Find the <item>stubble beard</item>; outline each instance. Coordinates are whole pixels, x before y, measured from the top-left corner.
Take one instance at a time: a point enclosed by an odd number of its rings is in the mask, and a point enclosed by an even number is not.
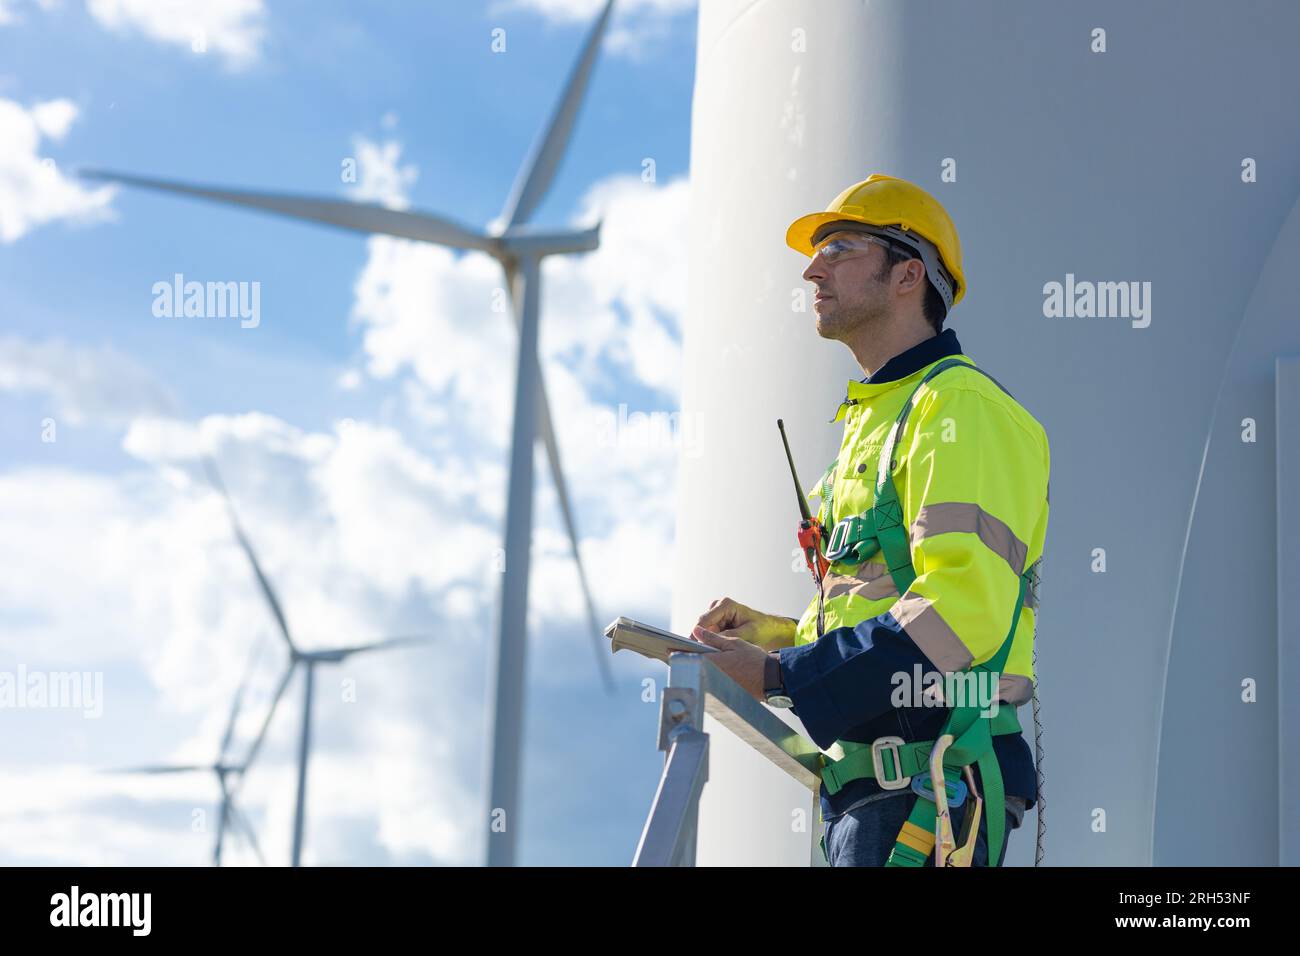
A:
[[[850,304],[845,303],[837,297],[825,304],[830,308],[824,312],[817,312],[817,332],[821,338],[844,342],[850,337],[857,335],[860,330],[881,327],[887,318],[875,294],[877,287],[873,285],[872,290],[862,298]]]

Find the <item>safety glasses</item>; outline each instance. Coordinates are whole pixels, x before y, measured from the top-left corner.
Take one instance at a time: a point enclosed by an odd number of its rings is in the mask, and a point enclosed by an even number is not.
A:
[[[887,249],[896,249],[895,245],[885,240],[864,233],[845,231],[833,233],[814,247],[814,256],[820,254],[825,262],[832,265],[849,258],[869,252],[871,244],[877,244]],[[914,254],[907,252],[909,256]]]

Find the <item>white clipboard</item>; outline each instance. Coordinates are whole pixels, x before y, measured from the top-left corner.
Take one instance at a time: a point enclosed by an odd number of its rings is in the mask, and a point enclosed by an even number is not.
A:
[[[715,648],[636,621],[626,617],[620,616],[605,628],[605,635],[611,639],[611,652],[615,653],[624,648],[632,650],[645,656],[667,662],[672,652],[710,653],[715,652]]]

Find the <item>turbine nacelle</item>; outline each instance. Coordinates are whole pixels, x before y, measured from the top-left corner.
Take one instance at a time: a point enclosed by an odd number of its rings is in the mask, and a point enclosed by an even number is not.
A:
[[[595,226],[582,230],[555,231],[525,226],[511,226],[495,237],[499,250],[497,257],[519,259],[527,257],[540,258],[548,255],[582,253],[593,251],[599,247],[601,224],[597,222]]]

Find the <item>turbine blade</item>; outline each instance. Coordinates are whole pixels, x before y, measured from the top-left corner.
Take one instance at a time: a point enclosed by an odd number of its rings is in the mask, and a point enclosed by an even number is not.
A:
[[[123,768],[109,768],[101,772],[116,774],[165,774],[188,773],[213,770],[212,765],[147,765]]]
[[[612,695],[616,690],[609,662],[610,655],[605,650],[606,643],[595,608],[591,590],[580,554],[578,532],[561,463],[559,450],[546,397],[544,383],[539,376],[539,396],[538,407],[539,429],[546,449],[550,470],[577,571],[587,614],[589,630],[593,643],[593,648],[606,692]]]
[[[253,762],[261,746],[279,702],[284,693],[296,667],[296,660],[292,658],[275,693],[263,723],[248,752],[240,768],[242,785],[242,776]]]
[[[616,689],[609,662],[609,657],[589,584],[580,555],[579,537],[562,465],[558,443],[553,426],[543,372],[539,367],[537,403],[539,434],[545,446],[549,466],[578,574],[587,614],[593,650],[602,681],[607,693],[612,695]],[[519,278],[518,269],[512,264],[506,264],[507,287],[510,291],[515,307],[512,311],[518,331],[522,321],[519,311],[522,295],[518,285]]]
[[[266,861],[251,824],[240,809],[232,801],[230,805],[232,820],[250,844],[261,865],[266,866]]]
[[[278,625],[280,631],[292,654],[295,649],[282,607],[269,580],[263,571],[253,549],[240,524],[231,498],[221,477],[214,460],[208,456],[204,456],[204,463],[210,481],[224,499],[234,534],[249,562],[257,580],[261,591]]]
[[[257,661],[261,647],[261,641],[256,641],[247,668],[235,695],[225,730],[222,739],[218,756],[218,763],[224,763],[236,724],[244,693]]]
[[[543,200],[563,159],[598,53],[602,37],[615,0],[608,0],[594,23],[560,100],[543,135],[537,140],[520,170],[503,214],[506,227],[527,223]]]
[[[333,655],[338,654],[340,658],[360,653],[387,649],[400,646],[410,646],[425,645],[434,643],[434,638],[429,636],[403,636],[383,639],[365,644],[325,650],[316,653]]]
[[[218,813],[217,832],[213,852],[213,865],[220,868],[222,856],[225,829],[230,808],[230,794],[225,782],[223,775],[219,773],[218,777],[221,793],[221,798]]]
[[[496,244],[493,238],[446,218],[427,213],[396,210],[373,204],[309,196],[219,188],[102,170],[81,170],[82,178],[114,182],[228,204],[243,206],[295,219],[325,224],[369,234],[385,235],[434,243],[464,249],[476,249],[491,253],[495,252]]]

